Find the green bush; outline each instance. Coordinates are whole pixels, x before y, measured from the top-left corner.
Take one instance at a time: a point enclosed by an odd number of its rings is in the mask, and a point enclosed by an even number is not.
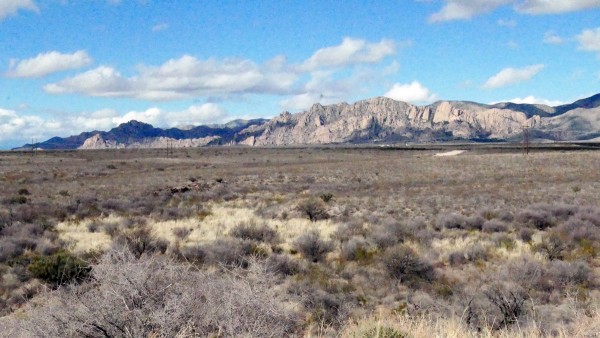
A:
[[[85,280],[88,276],[91,270],[87,263],[79,259],[66,251],[62,250],[48,256],[34,256],[28,266],[29,272],[35,277],[43,280],[48,283],[56,286]]]

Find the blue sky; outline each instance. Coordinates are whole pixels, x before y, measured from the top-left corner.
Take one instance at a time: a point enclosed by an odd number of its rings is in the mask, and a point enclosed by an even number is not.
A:
[[[600,87],[600,0],[480,0],[280,1],[36,0],[0,0],[0,149],[18,146],[35,138],[41,141],[53,136],[66,136],[95,129],[107,130],[133,118],[162,127],[219,123],[238,118],[272,117],[284,110],[295,112],[308,108],[315,102],[326,103],[349,102],[382,95],[420,105],[439,100],[467,100],[487,103],[507,101],[556,105],[596,94]]]

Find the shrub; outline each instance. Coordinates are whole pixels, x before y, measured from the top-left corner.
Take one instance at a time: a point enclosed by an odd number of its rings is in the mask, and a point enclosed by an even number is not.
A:
[[[74,282],[80,282],[87,278],[91,270],[91,268],[83,261],[77,258],[68,252],[63,250],[55,253],[49,256],[34,256],[28,266],[28,269],[33,276],[53,285],[57,286]]]
[[[313,262],[319,262],[323,261],[327,253],[331,252],[333,249],[333,244],[328,241],[323,241],[317,231],[311,231],[301,236],[293,243],[292,247],[303,255],[307,259]]]
[[[343,223],[339,225],[334,233],[333,232],[332,238],[341,242],[345,242],[352,238],[357,236],[362,237],[366,236],[368,231],[363,225],[362,221],[355,220],[349,222]]]
[[[533,230],[532,230],[529,228],[521,228],[519,232],[519,237],[522,241],[527,242],[531,242],[533,237]]]
[[[244,271],[238,270],[209,272],[192,269],[189,265],[176,263],[163,257],[149,256],[138,258],[126,251],[111,251],[103,256],[93,267],[90,284],[61,289],[46,296],[49,301],[29,309],[28,315],[18,323],[20,332],[25,336],[78,337],[180,337],[189,336],[212,337],[276,337],[293,336],[299,328],[298,314],[287,302],[298,302],[293,296],[278,291],[276,281],[258,265]]]
[[[436,223],[436,229],[442,229],[444,228],[449,229],[463,229],[467,221],[466,217],[462,215],[454,213],[448,214],[442,214],[438,216]]]
[[[327,213],[326,208],[323,201],[315,198],[305,200],[298,205],[298,210],[306,215],[313,222],[329,218],[329,214]]]
[[[518,321],[520,317],[526,312],[525,302],[528,298],[528,294],[519,287],[514,285],[507,285],[503,283],[495,283],[484,290],[484,294],[490,303],[500,311],[501,315],[498,322],[494,321],[493,322],[496,328],[504,328]]]
[[[137,258],[147,253],[150,254],[157,252],[164,253],[168,247],[168,242],[162,239],[158,239],[151,235],[149,227],[141,226],[132,231],[121,234],[115,241],[118,245],[125,245]]]
[[[482,227],[482,231],[490,233],[499,232],[506,232],[507,228],[506,224],[498,220],[492,219],[494,220],[489,220],[484,223]]]
[[[7,200],[8,204],[26,204],[28,201],[27,197],[26,197],[22,195],[17,195],[19,196],[12,197],[9,199]]]
[[[273,273],[280,274],[286,276],[294,275],[300,272],[301,268],[299,263],[287,255],[283,254],[273,254],[266,260],[265,265],[268,271]]]
[[[476,215],[469,217],[459,214],[453,213],[448,214],[441,214],[438,218],[436,222],[436,228],[439,229],[445,228],[448,229],[457,229],[476,230],[480,230],[482,226],[486,220],[482,216]]]
[[[172,231],[176,238],[180,240],[183,240],[189,236],[193,229],[181,227],[176,227],[178,228],[173,228]]]
[[[281,242],[278,232],[266,225],[259,226],[253,223],[240,223],[230,230],[230,235],[236,238],[247,240],[252,240],[272,244],[277,244]]]
[[[332,200],[333,196],[333,194],[331,193],[323,193],[319,196],[323,202],[327,203]]]
[[[391,276],[409,284],[414,284],[420,280],[429,282],[433,281],[435,277],[435,273],[432,265],[421,257],[411,248],[405,245],[401,244],[387,249],[384,254],[382,260],[386,269]]]
[[[534,246],[534,250],[542,253],[546,255],[549,260],[563,259],[568,249],[568,245],[556,232],[552,232],[547,234],[542,238],[542,242]]]
[[[350,261],[360,261],[367,260],[373,257],[377,251],[374,245],[365,239],[359,237],[355,237],[346,242],[342,244],[341,249],[341,255],[343,259]]]
[[[30,194],[29,190],[25,188],[22,188],[18,190],[18,195],[30,195]]]

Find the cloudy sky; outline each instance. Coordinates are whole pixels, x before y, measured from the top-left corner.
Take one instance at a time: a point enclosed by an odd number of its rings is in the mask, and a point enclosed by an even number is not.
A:
[[[308,108],[314,103],[350,102],[381,95],[422,105],[438,100],[467,100],[488,103],[503,101],[558,104],[600,93],[600,0],[452,0],[304,1],[74,0],[0,0],[0,150],[17,146],[36,138],[41,141],[53,136],[66,136],[89,130],[107,130],[132,118],[162,127],[219,123],[238,118],[272,117],[284,110],[295,112]]]

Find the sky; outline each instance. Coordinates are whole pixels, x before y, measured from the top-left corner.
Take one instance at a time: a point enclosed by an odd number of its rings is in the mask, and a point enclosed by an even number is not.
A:
[[[506,101],[558,105],[600,93],[600,0],[436,0],[320,1],[142,0],[0,0],[0,150],[16,147],[35,139],[42,141],[54,136],[64,137],[92,130],[107,130],[133,119],[164,127],[221,123],[240,118],[271,118],[284,111],[297,112],[310,108],[314,103],[329,104],[383,96],[424,106],[437,100],[464,100],[489,103]]]

